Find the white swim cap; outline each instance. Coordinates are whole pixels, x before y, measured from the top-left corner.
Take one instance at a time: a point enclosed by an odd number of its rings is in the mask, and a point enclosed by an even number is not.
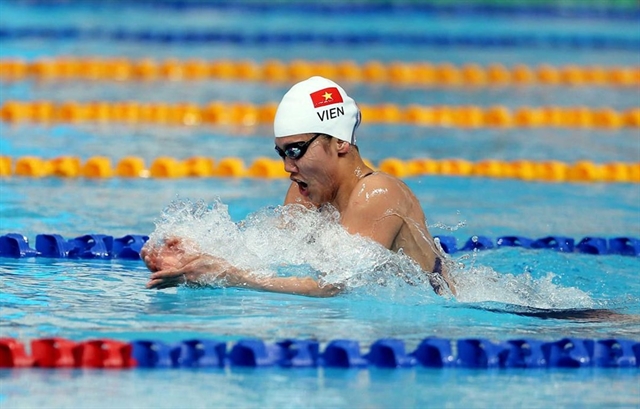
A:
[[[322,133],[350,143],[356,145],[355,131],[360,123],[361,117],[360,111],[354,100],[346,94],[343,88],[331,80],[318,76],[314,76],[293,86],[284,96],[277,109],[274,122],[274,131],[275,137],[283,137],[300,134],[313,133]]]

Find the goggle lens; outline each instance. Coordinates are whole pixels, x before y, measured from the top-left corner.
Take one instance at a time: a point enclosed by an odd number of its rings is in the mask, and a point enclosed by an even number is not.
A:
[[[279,155],[282,159],[289,158],[293,160],[297,160],[303,157],[306,152],[313,141],[318,138],[322,134],[317,134],[305,142],[295,142],[287,145],[282,148],[275,146],[275,149]]]

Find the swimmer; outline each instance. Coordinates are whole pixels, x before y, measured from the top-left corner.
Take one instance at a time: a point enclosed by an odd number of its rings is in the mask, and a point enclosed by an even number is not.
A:
[[[360,110],[354,100],[337,83],[322,77],[314,76],[293,86],[284,96],[277,109],[274,122],[275,148],[290,176],[291,183],[284,200],[284,205],[298,205],[317,210],[329,204],[339,212],[341,225],[351,234],[366,237],[395,252],[402,251],[419,265],[436,293],[456,295],[454,284],[449,276],[443,254],[429,233],[421,203],[406,184],[394,176],[371,169],[361,158],[356,139],[356,132],[361,120]],[[319,297],[334,296],[342,291],[341,286],[322,283],[311,277],[279,277],[257,278],[250,272],[238,268],[221,258],[187,249],[180,238],[170,238],[157,248],[148,242],[141,251],[141,257],[152,273],[146,288],[159,289],[183,285],[195,285],[215,281],[227,286]]]

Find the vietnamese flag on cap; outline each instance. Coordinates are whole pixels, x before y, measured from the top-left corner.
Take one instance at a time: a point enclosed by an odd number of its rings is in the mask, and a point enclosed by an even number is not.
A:
[[[342,96],[336,87],[330,87],[311,93],[310,96],[313,102],[315,108],[317,108],[329,105],[343,102]]]

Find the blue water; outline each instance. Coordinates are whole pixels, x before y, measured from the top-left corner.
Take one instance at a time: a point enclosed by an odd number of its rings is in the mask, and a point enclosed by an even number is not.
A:
[[[141,262],[121,260],[0,259],[0,336],[25,341],[54,335],[75,340],[101,338],[123,340],[152,339],[173,342],[194,338],[213,338],[231,343],[250,336],[273,342],[285,338],[315,338],[322,343],[341,338],[357,339],[364,349],[381,337],[398,337],[411,351],[424,337],[510,339],[525,337],[551,341],[567,337],[640,339],[640,323],[629,319],[596,321],[545,319],[512,314],[527,308],[606,308],[629,316],[640,315],[640,258],[611,255],[598,256],[516,248],[453,254],[467,285],[457,300],[438,297],[428,288],[412,288],[390,279],[384,287],[365,280],[348,293],[328,300],[233,289],[199,289],[144,290],[148,273]],[[407,369],[401,370],[297,370],[228,368],[224,370],[134,371],[0,370],[0,407],[292,407],[386,407],[640,407],[638,370],[593,370],[492,371]],[[228,205],[228,218],[241,222],[281,203],[288,184],[286,180],[228,179],[14,179],[0,179],[0,233],[21,232],[33,242],[39,233],[58,233],[68,239],[92,232],[117,236],[152,233],[169,203],[201,200]],[[422,203],[433,235],[452,235],[461,243],[473,236],[523,235],[534,239],[556,234],[572,237],[640,237],[640,184],[554,184],[491,179],[430,176],[406,179]],[[317,30],[338,33],[377,31],[395,33],[499,34],[503,33],[638,36],[635,22],[596,20],[551,20],[412,15],[316,15],[302,12],[258,13],[205,9],[181,11],[130,6],[125,8],[72,6],[40,8],[17,2],[0,1],[0,28],[56,27],[188,30],[192,28],[229,29],[245,33]],[[639,65],[640,53],[619,50],[495,49],[388,46],[242,46],[230,44],[146,44],[122,42],[28,39],[0,42],[0,58],[18,57],[30,60],[47,56],[108,56],[164,58],[300,59],[405,61],[607,65]],[[364,124],[358,132],[363,156],[376,162],[389,157],[411,158],[518,159],[574,161],[640,161],[640,136],[630,130],[550,129],[471,130]],[[260,156],[274,156],[271,127],[180,127],[104,125],[12,125],[0,123],[0,153],[9,156],[109,156],[114,162],[125,156],[142,156],[148,163],[163,154],[182,159],[197,154],[220,158],[236,156],[248,163]],[[127,100],[206,103],[211,100],[263,103],[277,101],[290,85],[255,82],[102,82],[80,81],[40,82],[28,80],[0,85],[0,104],[8,100]],[[639,105],[639,89],[542,87],[465,90],[375,86],[349,83],[346,90],[362,103],[536,106],[551,104],[627,109]],[[277,245],[284,239],[273,230],[261,229],[240,236],[237,243],[269,241]],[[345,254],[339,262],[348,265],[355,253],[346,244],[323,250]],[[308,249],[290,247],[283,257],[312,258]],[[257,256],[277,262],[281,256],[255,250]]]
[[[144,402],[142,406],[162,408],[178,407],[209,408],[214,407],[237,408],[255,407],[284,408],[370,407],[383,408],[456,407],[472,408],[503,407],[549,408],[549,402],[558,407],[617,408],[637,408],[637,392],[631,389],[637,380],[637,372],[623,371],[559,371],[551,373],[528,371],[481,372],[466,370],[447,371],[433,370],[402,371],[392,370],[327,370],[319,373],[315,370],[249,370],[235,369],[231,371],[147,371],[125,372],[95,371],[0,371],[4,394],[9,407],[46,407],[57,408],[74,407],[111,408],[115,406],[129,407]],[[31,394],[28,405],[21,404],[17,397]],[[496,392],[496,385],[508,385],[508,393]],[[260,386],[256,388],[255,377],[260,377]],[[175,395],[180,396],[179,401],[171,399]],[[559,385],[568,387],[559,392]]]

